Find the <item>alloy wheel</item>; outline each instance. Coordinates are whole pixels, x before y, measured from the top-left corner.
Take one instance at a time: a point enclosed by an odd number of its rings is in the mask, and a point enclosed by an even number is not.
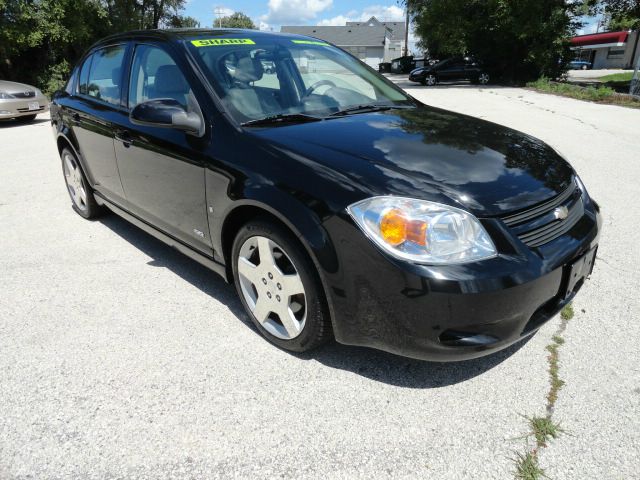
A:
[[[437,78],[433,75],[430,75],[426,77],[426,82],[428,86],[435,86],[437,82]]]
[[[237,261],[237,269],[241,292],[245,301],[254,317],[267,332],[279,339],[292,340],[301,334],[305,326],[307,313],[307,298],[302,280],[295,265],[281,246],[266,237],[255,236],[246,240],[240,249]]]
[[[481,73],[479,77],[479,83],[483,85],[485,85],[489,83],[490,78],[488,74],[484,73]]]
[[[86,211],[88,207],[87,200],[87,191],[81,170],[75,158],[68,153],[65,153],[63,159],[63,164],[64,174],[69,193],[75,206],[82,211]]]

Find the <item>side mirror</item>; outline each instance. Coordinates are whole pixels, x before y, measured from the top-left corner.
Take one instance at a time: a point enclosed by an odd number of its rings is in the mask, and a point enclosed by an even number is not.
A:
[[[134,107],[130,114],[130,118],[131,122],[137,125],[161,127],[162,128],[173,128],[181,130],[198,137],[204,136],[205,127],[204,122],[201,116],[194,112],[187,112],[181,104],[173,99],[154,99],[139,104]]]

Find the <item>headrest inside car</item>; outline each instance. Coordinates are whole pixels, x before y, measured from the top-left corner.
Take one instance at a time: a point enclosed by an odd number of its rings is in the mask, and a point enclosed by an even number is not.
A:
[[[188,93],[189,87],[177,65],[163,65],[158,68],[155,77],[155,90],[157,94],[166,93]]]
[[[242,83],[246,83],[258,81],[263,78],[264,70],[262,64],[259,59],[253,59],[247,56],[238,60],[233,76],[235,80]]]

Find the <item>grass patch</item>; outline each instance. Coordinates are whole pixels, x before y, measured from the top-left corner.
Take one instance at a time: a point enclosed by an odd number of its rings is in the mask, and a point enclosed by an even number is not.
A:
[[[533,417],[529,419],[530,426],[538,447],[542,447],[546,446],[548,441],[552,439],[556,439],[563,431],[559,424],[554,423],[550,416],[542,417]]]
[[[626,72],[622,73],[618,73],[604,76],[597,79],[598,80],[605,83],[610,82],[629,82],[632,80],[634,72]]]
[[[544,471],[540,468],[536,454],[533,452],[528,452],[524,454],[517,453],[515,478],[519,480],[538,480],[542,478],[546,478]]]
[[[562,309],[561,314],[561,318],[566,321],[571,320],[574,316],[574,312],[572,304],[568,304]]]
[[[618,93],[610,87],[606,86],[592,86],[584,87],[568,83],[560,82],[553,82],[546,78],[541,78],[526,85],[529,88],[545,93],[553,94],[590,102],[616,105],[629,107],[640,108],[640,101],[631,96]]]

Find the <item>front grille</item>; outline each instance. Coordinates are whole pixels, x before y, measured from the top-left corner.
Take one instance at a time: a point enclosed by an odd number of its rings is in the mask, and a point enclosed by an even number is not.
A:
[[[35,91],[24,91],[26,92],[12,93],[11,95],[16,98],[32,98],[36,96],[36,95]]]
[[[573,181],[570,186],[563,192],[549,201],[544,202],[524,211],[503,217],[503,221],[517,236],[523,243],[532,248],[538,247],[552,241],[569,231],[585,214],[581,191]],[[558,218],[562,213],[566,213],[566,218]]]

